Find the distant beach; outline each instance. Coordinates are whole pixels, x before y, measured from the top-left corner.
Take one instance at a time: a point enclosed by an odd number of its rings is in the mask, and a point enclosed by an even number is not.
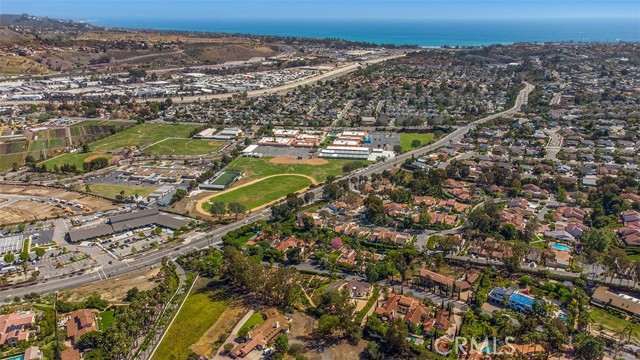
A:
[[[378,20],[303,20],[248,20],[214,19],[209,20],[177,19],[104,19],[92,20],[92,24],[129,28],[142,28],[170,30],[198,31],[320,38],[336,38],[381,44],[430,46],[466,46],[496,44],[506,44],[518,42],[545,42],[564,41],[593,42],[640,41],[640,19],[568,19],[546,20]]]

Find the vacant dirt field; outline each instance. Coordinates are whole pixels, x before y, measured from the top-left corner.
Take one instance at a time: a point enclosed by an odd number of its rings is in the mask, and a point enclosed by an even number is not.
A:
[[[361,354],[366,346],[368,342],[361,339],[357,345],[352,345],[345,341],[334,344],[332,344],[321,352],[314,348],[315,343],[318,339],[313,336],[313,332],[317,325],[317,320],[309,316],[297,312],[292,315],[291,330],[289,335],[290,343],[295,345],[295,343],[304,345],[307,351],[304,355],[310,360],[346,360],[359,359]]]
[[[12,224],[24,222],[41,220],[63,216],[65,215],[64,210],[54,206],[31,201],[29,200],[20,200],[6,206],[0,207],[0,225],[8,224]]]
[[[200,215],[196,209],[198,202],[203,199],[209,198],[215,192],[208,191],[204,191],[199,193],[192,196],[183,198],[182,200],[170,206],[171,210],[182,214],[189,215]],[[205,214],[204,217],[205,218],[213,220],[214,218],[209,215],[210,214]]]
[[[329,162],[325,159],[318,158],[308,159],[298,159],[290,157],[275,157],[270,160],[271,163],[276,164],[298,164],[317,165],[317,166],[326,164]]]
[[[154,269],[145,269],[137,271],[121,276],[93,283],[62,293],[62,298],[68,301],[80,301],[92,293],[98,293],[107,301],[118,303],[122,301],[126,295],[127,291],[135,287],[142,291],[150,290],[160,284],[151,280],[159,272],[159,268]]]
[[[110,201],[95,197],[68,191],[61,189],[30,186],[0,185],[0,194],[30,196],[34,196],[71,201],[74,203],[83,205],[88,210],[92,212],[112,210],[117,207]]]

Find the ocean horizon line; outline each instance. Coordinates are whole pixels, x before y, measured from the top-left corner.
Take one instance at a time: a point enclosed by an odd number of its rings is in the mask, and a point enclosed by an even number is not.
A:
[[[477,46],[523,42],[539,43],[550,42],[640,42],[640,22],[633,18],[625,19],[543,19],[521,20],[504,19],[499,21],[477,20],[392,20],[335,20],[331,19],[312,21],[294,19],[285,21],[270,19],[197,19],[193,20],[152,18],[148,19],[102,18],[89,22],[95,25],[129,29],[171,31],[186,31],[248,35],[340,39],[358,42],[374,43],[380,45],[389,44],[399,46],[429,46],[433,47],[452,46]]]

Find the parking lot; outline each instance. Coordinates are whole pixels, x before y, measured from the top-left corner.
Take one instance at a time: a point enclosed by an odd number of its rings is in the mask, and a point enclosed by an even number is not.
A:
[[[400,139],[400,134],[396,133],[380,132],[370,132],[369,135],[371,139],[371,144],[363,144],[363,146],[369,146],[372,148],[381,148],[391,150],[393,150],[393,147],[401,144]]]
[[[312,148],[281,147],[273,146],[266,146],[260,145],[252,152],[261,154],[265,157],[295,157],[293,158],[301,157],[305,159],[310,157],[315,153],[312,153]]]
[[[87,256],[86,254],[78,251],[69,252],[63,255],[61,249],[48,249],[42,259],[30,263],[29,269],[33,271],[38,270],[40,273],[40,279],[48,279],[67,275],[85,269],[91,268],[97,265],[96,261]]]
[[[153,232],[154,228],[147,228],[134,232],[130,232],[100,241],[100,245],[119,259],[123,259],[137,252],[147,250],[166,241],[160,236],[158,236]],[[140,237],[140,233],[144,233],[144,237]]]

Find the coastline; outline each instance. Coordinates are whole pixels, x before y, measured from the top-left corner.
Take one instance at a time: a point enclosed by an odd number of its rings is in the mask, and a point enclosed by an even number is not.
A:
[[[89,22],[93,25],[127,29],[199,32],[227,34],[309,38],[322,39],[328,38],[385,45],[431,47],[454,46],[480,46],[498,44],[505,45],[520,42],[540,43],[545,42],[640,42],[640,21],[636,19],[603,19],[503,20],[498,21],[478,20],[421,20],[409,21],[387,20],[316,20],[312,21],[284,20],[214,19],[207,20],[157,19],[147,19],[141,20],[104,18]]]

